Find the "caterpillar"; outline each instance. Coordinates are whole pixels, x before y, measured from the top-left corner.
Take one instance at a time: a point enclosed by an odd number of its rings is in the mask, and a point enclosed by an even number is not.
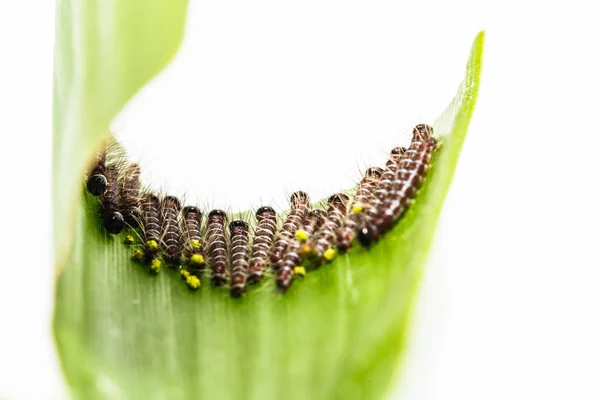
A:
[[[120,200],[119,209],[124,219],[125,223],[133,228],[137,228],[137,220],[136,216],[139,212],[140,192],[140,175],[141,173],[139,164],[132,163],[134,164],[129,164],[124,167],[122,176],[120,180],[119,188],[120,192]]]
[[[106,166],[106,149],[96,156],[96,162],[89,175],[86,183],[86,187],[88,192],[95,196],[99,196],[105,193],[108,182],[105,174]]]
[[[414,128],[411,144],[400,164],[388,195],[377,209],[368,209],[364,214],[364,220],[357,233],[358,241],[367,248],[395,223],[412,203],[422,183],[429,168],[431,156],[437,147],[437,142],[433,136],[433,127],[421,124]]]
[[[193,272],[201,271],[205,265],[205,248],[201,233],[201,228],[203,215],[199,208],[192,206],[187,206],[183,208],[183,244],[184,254],[186,258],[188,268]]]
[[[281,262],[281,267],[277,270],[276,279],[277,287],[282,291],[289,289],[296,268],[301,266],[302,262],[302,258],[300,254],[300,248],[305,243],[315,230],[319,229],[326,219],[327,214],[324,210],[318,209],[314,209],[309,212],[302,227],[295,232],[295,239],[290,241]]]
[[[258,209],[255,214],[257,223],[254,234],[251,257],[249,264],[247,282],[251,284],[259,282],[262,278],[268,262],[269,252],[273,242],[273,239],[277,230],[277,219],[275,210],[269,206],[263,206]]]
[[[382,168],[376,167],[372,167],[367,169],[363,178],[360,182],[356,192],[348,209],[347,215],[343,222],[343,224],[339,231],[338,238],[338,251],[345,252],[349,250],[356,235],[356,231],[357,223],[360,217],[360,212],[371,204],[373,200],[375,190],[383,172]]]
[[[407,150],[405,147],[396,147],[390,152],[390,156],[386,164],[386,168],[382,171],[381,176],[374,193],[376,198],[375,204],[379,204],[388,194],[397,171],[398,171],[400,161],[402,160]]]
[[[165,261],[169,267],[175,268],[179,266],[181,260],[179,244],[180,244],[180,232],[179,215],[181,208],[181,204],[178,198],[174,196],[166,196],[161,203],[162,225],[161,246],[165,254],[164,257]]]
[[[120,233],[124,227],[124,219],[122,215],[119,211],[119,200],[120,200],[118,184],[117,185],[118,175],[118,171],[116,166],[112,165],[108,165],[104,170],[107,183],[105,191],[100,197],[100,211],[102,218],[103,224],[107,232],[114,234]]]
[[[338,193],[329,197],[328,202],[329,206],[327,212],[327,218],[323,224],[312,236],[308,242],[304,245],[301,253],[310,266],[316,267],[323,263],[331,261],[335,258],[337,245],[337,233],[344,220],[346,214],[347,204],[349,200],[348,196],[342,193]]]
[[[310,208],[310,200],[308,194],[301,191],[297,191],[292,194],[290,199],[291,209],[275,241],[270,258],[272,266],[276,270],[278,267],[284,252],[295,231],[301,227],[305,217]]]
[[[144,249],[142,250],[138,249],[134,250],[133,257],[135,259],[142,260],[144,263],[149,264],[154,272],[159,272],[161,263],[158,257],[160,238],[161,240],[161,226],[160,199],[154,193],[147,193],[142,196],[140,204],[140,214],[138,217],[138,225],[141,229]]]
[[[249,252],[250,250],[248,245],[249,239],[249,226],[244,220],[234,220],[229,224],[230,236],[230,268],[231,273],[230,294],[233,297],[241,297],[245,292],[246,279],[248,270]]]
[[[215,286],[221,286],[225,284],[227,280],[228,249],[225,228],[227,221],[227,216],[225,212],[221,210],[212,210],[208,216],[207,232],[206,235],[207,250],[211,271],[211,280]]]

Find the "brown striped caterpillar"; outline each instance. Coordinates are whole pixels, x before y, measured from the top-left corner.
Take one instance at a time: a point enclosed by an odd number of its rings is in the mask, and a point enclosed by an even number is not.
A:
[[[403,214],[413,201],[429,169],[431,156],[437,147],[437,142],[433,136],[433,128],[427,125],[422,124],[415,126],[410,147],[401,161],[397,172],[392,183],[390,191],[379,207],[366,210],[363,220],[358,229],[357,236],[362,246],[368,246],[380,238],[382,234],[390,228]]]
[[[125,165],[121,176],[119,180],[120,200],[119,209],[123,217],[126,224],[133,228],[137,227],[137,220],[136,216],[139,212],[140,194],[140,176],[141,172],[140,167],[138,164],[133,163]]]
[[[324,210],[318,209],[314,209],[309,212],[303,224],[302,228],[295,232],[295,238],[290,241],[281,262],[281,267],[277,270],[276,279],[277,286],[281,291],[285,291],[290,287],[294,272],[297,267],[301,267],[302,262],[302,258],[300,254],[300,248],[305,243],[315,230],[319,229],[326,219],[327,214]]]
[[[284,252],[289,242],[293,237],[294,233],[301,227],[305,217],[310,208],[310,200],[308,194],[301,191],[297,191],[292,194],[290,199],[291,209],[275,241],[270,258],[273,267],[276,271],[278,267]]]
[[[343,222],[343,225],[340,229],[338,235],[338,251],[345,252],[349,250],[356,235],[357,222],[360,217],[359,213],[363,210],[371,205],[374,199],[376,188],[383,171],[380,167],[371,167],[366,171],[364,176],[360,183],[349,207],[348,206],[347,215]]]
[[[181,242],[180,233],[179,214],[181,210],[181,202],[174,196],[165,196],[161,203],[161,220],[162,224],[161,247],[165,253],[164,256],[165,261],[169,267],[174,268],[179,267],[181,261],[180,242]]]
[[[272,245],[275,234],[277,230],[277,219],[275,210],[271,207],[267,206],[262,206],[256,212],[257,225],[255,229],[251,257],[249,264],[249,271],[247,279],[248,283],[257,283],[262,279],[265,269],[269,261],[269,251]]]
[[[119,206],[120,200],[118,184],[118,168],[114,165],[107,165],[105,169],[106,184],[106,188],[104,192],[100,197],[100,211],[104,227],[105,227],[106,231],[112,234],[117,234],[121,232],[125,225],[124,219],[122,215],[119,211]]]
[[[249,252],[249,226],[244,220],[234,220],[229,224],[230,236],[230,269],[231,273],[230,286],[230,293],[232,297],[241,297],[245,292],[246,279],[248,270]]]
[[[342,224],[346,214],[347,204],[349,200],[348,196],[343,193],[338,193],[331,196],[328,200],[329,206],[327,212],[327,217],[322,226],[313,234],[309,240],[303,247],[301,252],[303,257],[307,262],[309,266],[317,267],[324,263],[332,261],[337,254],[337,233]]]
[[[207,251],[211,272],[211,280],[215,286],[222,286],[227,282],[228,252],[227,240],[226,233],[227,215],[223,210],[212,210],[208,216],[208,220],[206,236]]]
[[[192,206],[187,206],[183,208],[183,250],[187,263],[187,268],[194,273],[201,271],[205,265],[205,247],[201,232],[202,219],[203,215],[199,208]]]

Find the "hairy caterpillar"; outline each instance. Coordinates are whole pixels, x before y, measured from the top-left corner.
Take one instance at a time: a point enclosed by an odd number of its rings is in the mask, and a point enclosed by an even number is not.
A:
[[[368,246],[375,241],[397,221],[411,204],[421,185],[429,168],[432,153],[437,147],[437,142],[433,136],[433,128],[427,125],[421,124],[414,128],[411,144],[400,164],[389,193],[379,207],[366,210],[362,224],[358,229],[357,236],[362,246]]]
[[[120,199],[119,209],[124,219],[125,223],[133,228],[137,228],[137,221],[136,214],[139,213],[140,191],[140,176],[141,172],[139,164],[132,163],[134,164],[128,164],[124,167],[122,175],[119,181]]]
[[[119,211],[119,200],[120,202],[119,190],[117,182],[118,178],[118,171],[116,166],[112,165],[108,165],[104,170],[107,183],[105,191],[100,197],[100,211],[102,218],[103,224],[107,232],[114,234],[120,233],[124,227],[124,219],[122,215]]]
[[[221,210],[212,210],[208,216],[208,220],[206,237],[207,249],[211,272],[211,277],[212,281],[215,286],[221,286],[225,284],[227,280],[228,248],[225,229],[227,221],[227,214]]]
[[[363,178],[360,182],[356,192],[348,209],[346,218],[344,219],[343,224],[339,231],[338,238],[338,251],[345,252],[349,250],[356,235],[357,223],[360,217],[359,214],[362,210],[370,206],[373,200],[375,190],[383,172],[382,168],[376,167],[372,167],[367,169]]]
[[[256,212],[257,226],[256,224],[252,247],[252,253],[249,265],[247,283],[257,283],[262,279],[265,269],[269,261],[269,251],[272,245],[275,234],[277,230],[277,219],[275,210],[269,206],[262,206]]]
[[[138,226],[141,228],[144,250],[135,250],[132,258],[141,260],[145,263],[150,265],[153,272],[159,272],[161,263],[158,257],[160,238],[161,240],[161,226],[160,199],[154,193],[147,193],[142,196],[140,207],[140,214],[138,222]]]
[[[388,194],[397,172],[399,168],[399,164],[407,150],[405,147],[396,147],[390,152],[390,156],[382,173],[374,193],[376,198],[375,200],[375,204],[379,204]]]
[[[205,265],[205,247],[201,232],[201,228],[203,215],[199,208],[192,206],[187,206],[183,208],[183,249],[187,262],[187,267],[193,272],[201,271]]]
[[[301,191],[297,191],[292,194],[290,199],[291,209],[275,241],[270,258],[273,267],[276,271],[278,267],[284,252],[289,242],[292,238],[296,230],[297,230],[301,227],[305,217],[310,208],[310,200],[308,194]]]
[[[305,243],[315,230],[319,229],[326,219],[327,214],[324,210],[318,209],[314,209],[309,212],[304,222],[302,227],[295,232],[295,238],[290,241],[281,262],[281,267],[277,270],[276,279],[276,283],[278,288],[283,291],[287,290],[290,286],[294,274],[295,268],[300,267],[302,263],[302,258],[300,254],[300,248]]]
[[[231,270],[230,293],[232,297],[239,297],[244,294],[248,269],[249,253],[249,226],[244,220],[234,220],[229,224],[230,236],[230,266]]]
[[[328,200],[329,206],[327,212],[327,218],[321,227],[315,232],[307,243],[303,247],[302,253],[303,257],[311,266],[315,267],[319,265],[333,260],[336,256],[337,240],[337,233],[343,222],[346,212],[349,197],[343,193],[338,193],[331,196]]]
[[[181,204],[178,198],[171,196],[166,196],[161,203],[162,225],[161,246],[165,254],[164,258],[167,265],[173,268],[178,267],[181,261],[179,244],[181,243],[180,233],[179,214],[181,209]]]

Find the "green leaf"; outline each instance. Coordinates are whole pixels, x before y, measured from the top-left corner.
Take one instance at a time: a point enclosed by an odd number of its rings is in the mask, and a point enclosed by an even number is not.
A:
[[[82,90],[74,97],[63,81],[73,75],[73,59],[92,57],[84,52],[94,52],[94,46],[81,48],[71,56],[71,69],[64,67],[62,57],[57,56],[56,93],[65,96],[56,106],[55,143],[55,199],[60,199],[62,189],[75,189],[75,206],[68,210],[54,209],[57,221],[74,211],[74,225],[56,224],[56,234],[71,233],[72,244],[64,259],[64,268],[57,279],[54,330],[63,370],[74,396],[78,398],[97,398],[314,399],[376,399],[387,395],[402,357],[413,303],[444,199],[450,184],[476,101],[480,78],[484,37],[483,31],[476,37],[464,79],[455,98],[433,126],[443,142],[433,159],[433,166],[414,204],[399,224],[368,251],[357,249],[295,282],[291,290],[284,295],[276,293],[272,279],[251,289],[245,298],[233,301],[226,290],[212,287],[206,279],[198,292],[189,291],[177,273],[165,269],[156,277],[130,260],[130,249],[122,245],[123,235],[114,237],[106,234],[99,222],[97,200],[85,193],[80,172],[102,131],[123,103],[156,69],[146,69],[142,79],[137,68],[116,68],[129,90],[98,95],[99,82],[105,82],[104,59],[97,56],[95,67],[86,72],[87,79],[97,83],[96,90]],[[69,36],[88,28],[89,21],[81,22],[73,11],[75,2],[62,1],[59,8],[75,19],[59,19],[59,55],[68,48]],[[88,119],[87,111],[100,97],[113,105]],[[71,129],[68,110],[80,110],[78,126],[86,126],[85,132]],[[76,149],[84,155],[79,163],[66,165],[60,154],[71,154]],[[157,52],[164,56],[172,54],[180,34],[179,30],[165,46],[171,50]],[[183,15],[170,10],[172,24],[183,23]],[[116,5],[138,2],[107,2],[116,16]],[[156,6],[172,2],[153,0]],[[164,65],[168,56],[154,66]],[[172,29],[164,22],[163,29]]]

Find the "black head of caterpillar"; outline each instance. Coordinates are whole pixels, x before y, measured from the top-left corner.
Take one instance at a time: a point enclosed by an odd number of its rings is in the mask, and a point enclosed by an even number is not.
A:
[[[423,125],[418,125],[413,132],[413,138],[410,146],[400,164],[389,194],[378,208],[374,210],[365,210],[363,224],[358,228],[357,236],[362,246],[368,246],[380,238],[383,233],[392,227],[395,222],[400,219],[413,201],[429,169],[431,156],[437,147],[437,141],[431,135],[433,128]]]
[[[270,259],[273,267],[276,271],[278,267],[286,247],[296,231],[302,226],[305,217],[310,208],[310,200],[308,194],[302,191],[297,191],[292,194],[290,199],[291,209],[283,224],[272,249]]]
[[[361,216],[358,214],[368,207],[372,206],[375,194],[375,190],[383,172],[382,168],[376,167],[369,167],[366,172],[358,187],[350,205],[347,215],[343,222],[343,224],[338,233],[338,251],[345,252],[349,250],[356,235],[357,222]]]
[[[206,237],[207,253],[211,271],[211,280],[215,286],[222,286],[227,282],[228,250],[226,234],[227,214],[221,210],[213,210],[208,214],[208,219]]]
[[[170,267],[179,267],[181,260],[181,252],[179,247],[181,240],[179,218],[179,214],[181,210],[181,202],[174,196],[167,196],[161,201],[162,227],[162,234],[161,247],[163,248],[165,261]]]
[[[313,209],[307,215],[302,227],[295,232],[295,238],[290,241],[282,258],[281,265],[276,274],[276,286],[282,291],[286,291],[290,287],[294,274],[298,271],[304,273],[302,265],[302,258],[300,253],[300,249],[312,234],[321,227],[327,217],[327,213],[323,210],[319,209]]]
[[[249,255],[250,251],[249,244],[249,226],[244,220],[234,220],[229,224],[230,236],[230,269],[231,273],[230,286],[230,293],[232,297],[241,297],[245,292],[246,280],[248,269]]]
[[[188,269],[189,269],[193,272],[202,270],[205,265],[205,247],[201,232],[201,228],[203,215],[199,208],[192,206],[187,206],[183,208],[183,247],[187,262]]]
[[[105,175],[107,182],[106,189],[100,198],[101,214],[104,227],[110,234],[117,234],[121,232],[125,225],[124,219],[122,215],[119,211],[119,200],[120,202],[119,190],[117,182],[118,176],[118,171],[115,165],[108,165],[105,169]]]
[[[140,176],[141,172],[139,164],[132,163],[125,166],[119,183],[120,197],[120,202],[119,209],[124,218],[125,223],[134,228],[136,228],[138,224],[137,214],[139,213],[140,193]]]
[[[323,224],[312,236],[307,243],[302,247],[301,254],[309,266],[315,267],[333,260],[337,254],[337,233],[342,224],[346,214],[349,197],[343,193],[338,193],[331,196],[328,200],[327,218]]]
[[[247,282],[251,284],[259,282],[262,278],[266,267],[268,263],[269,251],[272,245],[275,234],[277,230],[277,218],[275,210],[269,206],[262,206],[255,212],[257,222],[254,233],[251,258],[249,262],[249,266]]]
[[[100,196],[105,192],[107,185],[107,179],[105,175],[106,165],[106,148],[102,152],[97,155],[95,163],[88,176],[87,180],[86,185],[88,192],[95,196]]]

